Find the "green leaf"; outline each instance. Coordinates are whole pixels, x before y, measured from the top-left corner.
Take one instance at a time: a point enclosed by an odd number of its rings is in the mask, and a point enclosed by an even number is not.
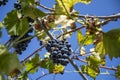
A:
[[[6,47],[4,46],[6,45],[0,44],[0,56],[7,53],[8,51]]]
[[[35,65],[40,63],[41,59],[39,55],[40,54],[36,54],[34,58],[31,59],[32,63]]]
[[[16,69],[21,69],[22,68],[18,59],[17,54],[13,54],[8,53],[0,55],[0,72],[7,74],[8,74],[8,75]]]
[[[83,37],[82,41],[81,39],[79,43],[85,46],[88,45],[93,44],[93,43],[95,36],[96,35],[87,35],[83,36]]]
[[[89,4],[91,1],[92,0],[56,0],[57,3],[55,7],[56,11],[56,14],[62,14],[60,13],[66,14],[66,10],[64,9],[66,8],[68,12],[71,12],[73,9],[73,7],[75,4],[80,2],[81,3]],[[64,8],[63,4],[65,5],[65,8]],[[63,3],[62,3],[62,2],[63,2]]]
[[[25,16],[29,16],[31,18],[35,20],[37,17],[44,17],[46,14],[37,8],[33,6],[28,5],[24,5],[22,9],[23,13]]]
[[[51,60],[48,58],[46,58],[40,62],[40,67],[42,68],[49,69],[50,65],[52,65],[53,64]]]
[[[95,47],[95,51],[100,54],[101,58],[104,58],[106,53],[105,48],[102,41],[98,43]]]
[[[98,53],[98,56],[97,53],[88,57],[86,57],[86,60],[88,64],[89,65],[94,67],[98,67],[100,65],[104,65],[105,64],[105,60],[100,58]]]
[[[38,65],[39,65],[39,64],[41,60],[40,56],[38,55],[40,54],[36,54],[35,57],[34,57],[30,60],[25,63],[26,71],[30,71],[31,75],[32,74],[38,70],[38,67],[34,67]]]
[[[54,65],[54,67],[52,71],[52,73],[57,74],[58,73],[62,73],[64,70],[64,66],[62,65]]]
[[[26,71],[28,71],[32,74],[38,70],[38,68],[36,67],[34,68],[35,65],[31,62],[33,61],[28,61],[25,63]]]
[[[83,37],[82,32],[79,30],[77,35],[78,43],[80,43],[82,41]]]
[[[27,4],[33,5],[35,2],[35,0],[20,0],[20,2],[25,2]]]
[[[106,53],[108,54],[111,59],[114,57],[120,57],[120,28],[116,29],[114,29],[107,32],[103,34],[103,44],[105,48]]]
[[[90,66],[81,65],[83,66],[80,68],[82,68],[82,72],[85,73],[94,79],[96,78],[99,73],[99,68],[93,68]]]
[[[17,13],[17,11],[15,10],[13,10],[7,14],[4,20],[4,23],[7,30],[10,35],[19,35],[23,34],[27,29],[28,31],[28,26],[29,24],[26,18],[19,19]]]
[[[99,66],[101,65],[105,65],[105,60],[100,58],[98,53],[98,56],[97,53],[95,54],[94,54],[88,57],[86,57],[87,65],[84,65],[80,68],[82,68],[82,72],[85,73],[95,79],[96,77],[100,72]]]
[[[0,28],[2,28],[2,26],[3,26],[1,22],[0,23]]]
[[[55,64],[48,58],[46,58],[40,62],[40,67],[43,68],[48,69],[50,73],[53,73],[53,71]]]

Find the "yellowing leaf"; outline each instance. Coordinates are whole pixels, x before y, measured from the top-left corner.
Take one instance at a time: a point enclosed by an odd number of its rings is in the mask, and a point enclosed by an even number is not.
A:
[[[94,38],[96,36],[92,35],[85,35],[81,41],[80,42],[81,44],[86,46],[87,45],[93,44]]]
[[[35,69],[34,67],[35,65],[30,61],[29,61],[25,63],[26,71],[28,71],[32,74],[37,70],[38,70],[37,66]]]
[[[2,26],[3,26],[1,22],[0,23],[0,28],[2,28]]]
[[[91,0],[75,0],[77,4],[78,2],[82,3],[87,4],[91,3]]]
[[[66,8],[68,12],[71,12],[73,9],[73,7],[75,4],[80,2],[81,3],[89,4],[91,1],[92,0],[56,0],[57,2],[56,8],[57,12],[56,10],[57,14],[63,13],[67,13],[66,12],[65,8]],[[65,6],[65,7],[64,7],[64,6]]]
[[[88,73],[86,74],[93,78],[95,79],[99,73],[99,68],[93,68],[90,66],[82,66],[81,69],[82,67],[82,72],[84,73]]]
[[[114,29],[107,32],[103,34],[103,44],[105,48],[106,53],[108,54],[111,59],[114,57],[120,57],[120,28],[116,29]]]
[[[80,43],[83,38],[83,36],[80,30],[79,30],[77,35],[78,43]]]
[[[105,49],[105,48],[102,41],[98,43],[95,47],[95,51],[100,54],[100,55],[102,58],[105,57],[106,52]]]
[[[56,73],[60,73],[64,71],[64,66],[60,65],[55,65],[53,71],[53,73],[58,74]]]

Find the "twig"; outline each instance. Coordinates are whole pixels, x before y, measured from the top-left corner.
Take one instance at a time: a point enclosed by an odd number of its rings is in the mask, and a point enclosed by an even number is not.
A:
[[[88,80],[86,77],[81,71],[75,63],[69,58],[68,59],[72,65],[75,69],[77,72],[78,70],[79,75],[85,80]]]
[[[64,35],[74,32],[76,32],[76,31],[81,29],[85,27],[86,26],[81,26],[81,27],[74,29],[71,30],[62,34],[56,38],[59,38]]]
[[[75,16],[81,18],[86,18],[86,17],[90,18],[94,18],[105,19],[115,19],[120,18],[120,13],[117,13],[117,14],[106,16],[96,16],[84,15],[80,15],[72,14],[72,16]]]
[[[52,73],[47,73],[37,78],[36,80],[38,80],[43,77]]]
[[[100,66],[100,68],[109,69],[107,70],[112,70],[116,71],[117,69],[118,68],[113,68],[105,66]],[[87,63],[87,61],[81,59],[76,56],[76,57],[71,58],[74,59],[75,59],[84,63]]]
[[[55,11],[55,10],[47,7],[39,3],[37,3],[37,5],[47,10],[54,11]]]
[[[45,26],[46,26],[44,22],[45,21],[43,21],[39,18],[37,19],[38,25],[39,23],[42,28],[50,38],[51,39],[55,39],[53,37],[46,28]]]
[[[75,57],[71,58],[82,62],[84,63],[88,63],[87,62],[86,60],[83,60],[77,57]]]
[[[111,70],[115,70],[116,72],[117,68],[113,68],[105,66],[100,66],[100,68],[108,69]]]
[[[27,57],[23,60],[20,62],[22,63],[26,61],[28,59],[39,51],[42,50],[43,46],[44,48],[46,44],[43,45],[32,53]]]

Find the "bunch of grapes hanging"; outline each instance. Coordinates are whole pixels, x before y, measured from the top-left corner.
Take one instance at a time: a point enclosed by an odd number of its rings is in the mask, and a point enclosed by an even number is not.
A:
[[[54,40],[49,40],[46,46],[46,50],[50,53],[50,59],[54,62],[52,63],[64,65],[65,66],[69,63],[68,58],[71,54],[71,52],[72,52],[70,43],[66,40],[64,40],[66,39],[62,40],[52,39]]]

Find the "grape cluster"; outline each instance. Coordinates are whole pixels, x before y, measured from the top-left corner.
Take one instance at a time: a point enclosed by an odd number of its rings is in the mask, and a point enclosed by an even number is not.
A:
[[[28,40],[25,40],[19,43],[14,45],[13,47],[14,47],[16,53],[21,54],[22,54],[22,51],[25,51],[27,46],[28,46],[29,42],[30,44],[31,39],[26,39]],[[28,34],[31,33],[33,30],[33,28],[32,28],[30,29],[29,30],[24,36],[19,39],[20,40],[22,40],[26,38],[30,37],[32,36]],[[21,36],[16,35],[12,35],[10,39],[12,41],[13,41],[20,37]]]
[[[21,10],[21,6],[20,2],[16,2],[15,4],[14,2],[14,8],[18,10]]]
[[[7,5],[5,4],[9,1],[7,0],[0,0],[0,6],[5,5]]]
[[[59,64],[66,66],[67,65],[69,61],[68,60],[69,55],[70,56],[72,51],[71,50],[71,46],[69,42],[64,39],[65,40],[60,40],[55,39],[48,41],[48,42],[46,46],[46,50],[51,53],[50,55],[50,59],[54,62],[52,63]]]

